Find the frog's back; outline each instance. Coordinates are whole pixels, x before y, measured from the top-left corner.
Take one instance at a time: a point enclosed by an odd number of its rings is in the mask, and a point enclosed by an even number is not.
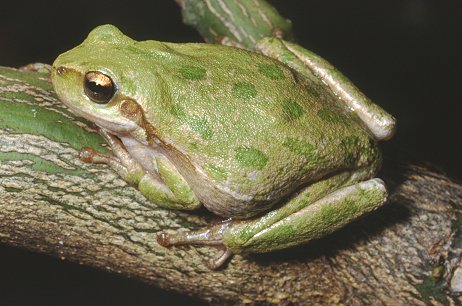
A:
[[[369,133],[354,114],[341,106],[337,98],[316,79],[307,79],[279,62],[262,55],[234,48],[213,46],[202,44],[166,44],[172,51],[176,59],[158,70],[160,76],[165,75],[163,82],[165,90],[157,111],[152,113],[152,120],[163,137],[187,157],[194,167],[221,188],[235,195],[244,195],[249,203],[261,202],[263,206],[278,199],[299,186],[317,180],[331,172],[364,167],[376,160],[378,152]]]

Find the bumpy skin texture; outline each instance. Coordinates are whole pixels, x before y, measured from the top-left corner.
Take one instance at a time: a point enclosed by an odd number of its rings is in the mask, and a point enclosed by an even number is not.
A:
[[[248,217],[267,209],[276,202],[300,187],[335,173],[370,167],[372,175],[380,160],[375,141],[357,116],[339,103],[338,99],[319,81],[304,77],[277,61],[260,54],[230,47],[202,44],[176,44],[153,41],[137,42],[125,36],[112,25],[95,28],[81,45],[59,56],[54,64],[53,81],[57,93],[71,109],[119,135],[128,135],[143,143],[151,145],[168,158],[189,183],[199,199],[208,209],[221,216]],[[92,103],[83,91],[82,80],[84,73],[92,70],[101,71],[111,77],[117,88],[114,98],[106,105]],[[143,111],[142,121],[121,113],[121,103],[125,99],[136,101]],[[56,77],[56,69],[61,66],[67,67],[67,77]]]

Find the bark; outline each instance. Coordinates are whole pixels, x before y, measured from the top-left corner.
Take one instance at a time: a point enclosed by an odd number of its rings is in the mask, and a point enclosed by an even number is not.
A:
[[[150,284],[217,303],[307,304],[390,305],[462,304],[462,278],[462,186],[441,174],[427,168],[399,162],[399,156],[386,161],[381,176],[388,183],[391,193],[389,202],[382,208],[328,237],[294,249],[263,255],[235,256],[225,269],[211,272],[203,262],[217,251],[212,248],[187,246],[166,249],[156,243],[156,234],[160,231],[183,231],[210,224],[215,218],[204,210],[193,212],[170,211],[156,207],[105,166],[84,164],[77,159],[77,151],[84,146],[90,146],[102,152],[107,151],[104,142],[87,122],[71,114],[56,98],[46,73],[35,73],[0,67],[0,242],[96,267],[145,281]]]

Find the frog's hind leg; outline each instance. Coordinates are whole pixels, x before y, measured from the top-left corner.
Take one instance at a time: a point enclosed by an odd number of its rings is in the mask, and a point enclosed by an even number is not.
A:
[[[329,234],[367,213],[379,207],[386,201],[387,193],[384,183],[381,179],[375,178],[339,189],[306,206],[300,210],[274,223],[265,225],[250,237],[247,233],[249,229],[246,224],[237,224],[224,232],[223,239],[225,245],[232,251],[256,253],[262,253],[286,248],[302,244]],[[305,191],[295,197],[306,196]]]
[[[361,92],[350,80],[323,58],[308,50],[296,44],[279,39],[271,38],[267,37],[260,40],[255,48],[265,55],[277,59],[300,73],[307,78],[313,80],[314,77],[321,81],[350,109],[354,111],[372,133],[376,139],[381,140],[389,139],[393,136],[396,126],[395,118],[389,114],[378,105],[374,103]]]
[[[379,178],[357,183],[360,179],[369,175],[368,169],[353,175],[346,172],[312,184],[290,199],[282,206],[254,219],[227,221],[211,227],[190,232],[162,233],[158,236],[158,242],[164,246],[192,244],[220,246],[225,250],[215,258],[209,261],[209,265],[213,268],[218,268],[234,253],[255,253],[268,252],[304,243],[332,232],[362,215],[378,207],[385,202],[387,194],[383,183]]]

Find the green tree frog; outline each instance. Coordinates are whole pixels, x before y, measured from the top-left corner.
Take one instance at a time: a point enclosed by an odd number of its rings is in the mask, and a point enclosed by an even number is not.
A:
[[[80,157],[87,162],[108,164],[127,181],[136,186],[144,196],[156,204],[166,208],[191,210],[203,205],[211,212],[228,220],[201,230],[178,233],[159,233],[158,240],[162,245],[201,244],[221,246],[222,251],[209,261],[212,268],[220,267],[233,253],[268,252],[301,244],[322,237],[383,204],[388,196],[383,181],[374,177],[382,161],[376,141],[390,138],[394,134],[395,119],[368,99],[346,78],[322,58],[296,45],[277,38],[263,38],[253,52],[229,46],[194,43],[179,44],[154,41],[136,41],[124,35],[115,26],[105,25],[93,30],[82,44],[58,57],[52,66],[52,82],[59,97],[72,111],[95,123],[116,156],[102,155],[87,147],[81,151]]]

